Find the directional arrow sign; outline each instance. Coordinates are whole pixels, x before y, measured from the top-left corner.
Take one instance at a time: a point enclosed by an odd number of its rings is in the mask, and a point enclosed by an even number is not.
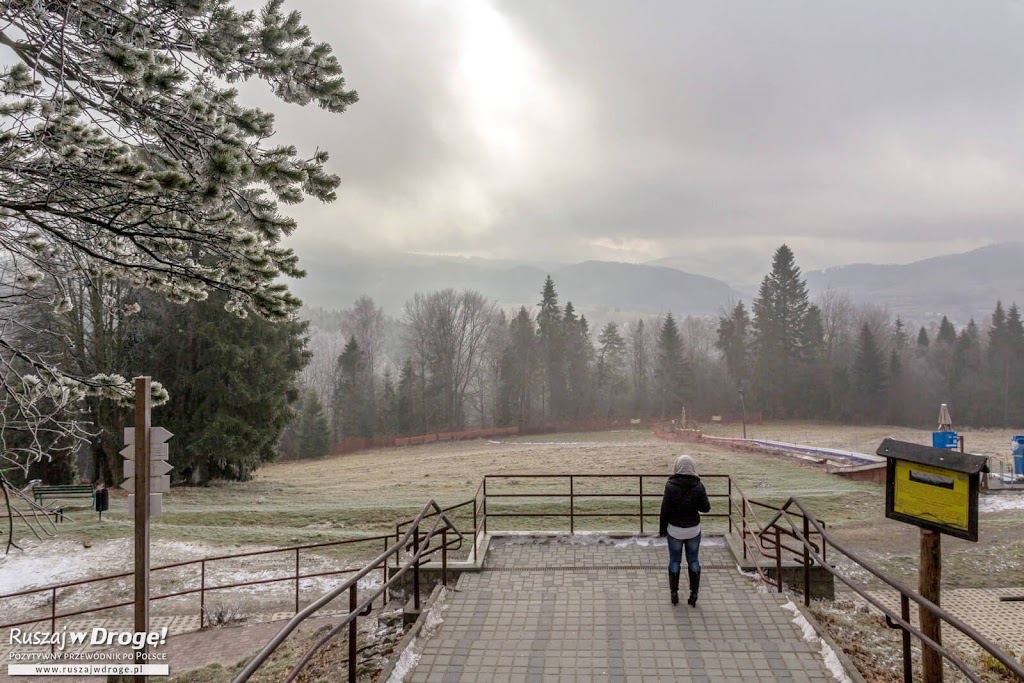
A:
[[[162,494],[158,493],[151,493],[149,497],[149,512],[150,516],[160,515],[162,512]],[[134,518],[135,514],[135,494],[129,494],[128,499],[128,508],[129,518]]]
[[[149,440],[151,446],[159,444],[163,444],[173,436],[166,428],[160,427],[151,427]]]
[[[150,478],[166,475],[174,468],[169,462],[163,460],[151,460],[150,467]],[[135,475],[135,464],[134,460],[129,460],[123,463],[124,469],[124,476],[130,479],[134,479]]]
[[[166,428],[160,427],[151,427],[149,440],[151,445],[163,444],[173,436]],[[130,445],[135,443],[135,427],[124,427],[124,443]]]
[[[150,494],[169,492],[170,488],[170,478],[168,474],[161,476],[151,476],[149,479]],[[131,493],[135,493],[135,478],[133,477],[122,483],[121,487]]]
[[[150,461],[163,460],[169,457],[169,444],[150,444]],[[128,460],[135,460],[135,448],[134,444],[129,444],[118,453]]]

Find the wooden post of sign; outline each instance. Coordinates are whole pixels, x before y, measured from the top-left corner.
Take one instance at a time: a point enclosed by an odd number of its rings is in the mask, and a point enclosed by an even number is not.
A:
[[[135,408],[135,442],[134,446],[135,476],[135,487],[134,510],[135,519],[134,558],[135,570],[134,583],[135,591],[134,628],[136,632],[147,632],[149,620],[149,573],[150,561],[149,512],[150,450],[151,402],[151,377],[136,377],[135,382],[136,399]],[[144,664],[147,648],[143,647],[136,651],[136,664]],[[134,679],[138,683],[145,683],[149,677],[137,674]]]
[[[926,529],[921,529],[919,580],[919,592],[922,597],[940,607],[941,581],[941,533]],[[923,683],[943,683],[943,659],[941,654],[930,647],[922,643]],[[938,644],[942,645],[941,634],[941,619],[922,607],[919,611],[921,632]]]

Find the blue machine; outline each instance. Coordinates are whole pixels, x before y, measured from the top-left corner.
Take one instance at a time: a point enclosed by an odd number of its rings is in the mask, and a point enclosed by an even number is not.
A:
[[[1024,474],[1024,435],[1012,436],[1012,451],[1014,462],[1014,473],[1019,476]]]
[[[959,447],[958,436],[957,432],[953,431],[937,431],[933,433],[933,448],[952,449],[956,449]]]

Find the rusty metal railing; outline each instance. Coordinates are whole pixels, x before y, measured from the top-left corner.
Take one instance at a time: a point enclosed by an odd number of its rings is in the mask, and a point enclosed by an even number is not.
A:
[[[778,542],[779,537],[784,534],[799,541],[800,548],[786,548],[799,556],[803,574],[803,598],[805,606],[810,604],[810,568],[815,565],[824,569],[884,615],[888,627],[902,630],[903,675],[905,683],[913,682],[912,638],[941,655],[971,681],[980,683],[984,680],[965,663],[959,655],[927,636],[910,622],[910,601],[916,602],[919,610],[926,610],[965,636],[986,652],[1013,674],[1024,681],[1024,666],[969,625],[925,598],[901,582],[889,577],[835,540],[798,498],[792,498],[777,508],[774,516],[760,531],[760,537],[774,537],[777,552],[771,557],[778,558],[785,547]],[[826,561],[824,549],[828,546],[900,594],[900,611],[898,615],[856,582],[846,577]],[[780,570],[777,577],[780,587],[782,582]],[[818,536],[819,542],[814,543],[813,536]]]
[[[359,572],[360,566],[302,573],[302,555],[304,551],[318,550],[356,545],[380,545],[386,550],[392,535],[378,535],[364,537],[291,546],[259,551],[253,551],[215,556],[157,566],[150,570],[154,573],[175,569],[194,568],[193,580],[197,580],[199,585],[193,588],[151,595],[150,600],[157,601],[198,594],[200,626],[206,626],[206,598],[209,593],[251,586],[284,583],[294,583],[294,609],[299,612],[301,581],[311,579]],[[36,595],[47,595],[51,614],[0,624],[0,629],[50,621],[51,632],[55,632],[57,620],[116,609],[133,605],[132,599],[71,611],[58,611],[58,602],[61,592],[68,588],[88,586],[133,577],[132,571],[56,584],[0,595],[0,612],[8,612],[3,607],[4,601]],[[290,564],[288,573],[282,576],[244,581],[235,581],[210,585],[209,569],[214,563],[242,558],[275,556],[274,555],[294,556],[294,562]]]
[[[329,630],[303,654],[284,679],[285,683],[293,682],[318,651],[347,627],[348,631],[348,682],[353,683],[357,680],[356,657],[357,619],[368,615],[376,598],[388,591],[399,578],[412,569],[414,576],[414,597],[416,608],[420,606],[420,565],[423,557],[441,551],[443,566],[447,564],[447,554],[450,546],[461,547],[462,535],[435,501],[430,500],[410,523],[409,527],[397,542],[339,586],[333,589],[292,617],[231,682],[245,683],[302,622],[346,592],[349,594],[349,612],[340,622]],[[412,555],[378,587],[367,597],[361,598],[357,595],[358,581],[375,570],[382,569],[386,571],[389,558],[400,554],[404,548],[411,549]],[[433,523],[424,536],[421,532],[421,526],[432,509]],[[431,549],[431,540],[440,535],[440,544]],[[447,575],[442,571],[442,586],[447,584]],[[448,532],[453,532],[456,538],[449,540]]]
[[[645,519],[660,517],[660,501],[664,493],[663,484],[667,477],[664,473],[656,474],[515,474],[485,475],[481,484],[483,503],[483,528],[486,532],[488,520],[503,518],[564,518],[568,520],[569,533],[576,534],[576,520],[588,518],[625,518],[638,519],[639,533],[645,533]],[[563,504],[557,509],[538,512],[521,512],[495,511],[493,506],[488,510],[488,503],[500,500],[526,500],[530,499],[558,500]],[[563,480],[567,489],[559,491],[509,492],[505,489],[495,493],[495,481],[534,480],[548,481]],[[729,533],[733,528],[733,484],[730,476],[722,474],[702,474],[702,480],[726,481],[726,493],[708,492],[709,499],[726,499],[727,511],[704,514],[703,518],[726,518]],[[614,499],[620,501],[635,500],[636,509],[617,512],[604,511],[594,512],[581,511],[577,506],[577,500],[595,500]],[[578,482],[597,480],[627,481],[637,483],[635,491],[623,492],[591,491],[580,490],[577,486]],[[644,479],[657,479],[661,485],[658,489],[644,491]],[[653,499],[659,500],[659,505],[645,508],[644,500]]]
[[[151,597],[156,600],[199,593],[203,615],[206,592],[291,580],[296,586],[296,615],[289,624],[298,623],[347,590],[350,596],[350,613],[323,642],[350,625],[350,650],[355,646],[354,623],[375,597],[388,591],[397,578],[412,570],[415,608],[419,608],[420,565],[424,557],[441,551],[441,583],[447,584],[448,550],[462,545],[463,536],[450,521],[450,515],[472,513],[472,543],[467,559],[477,562],[481,536],[505,518],[559,518],[567,520],[568,532],[578,533],[578,520],[593,518],[635,518],[639,532],[648,531],[647,520],[658,517],[661,507],[645,505],[652,498],[661,500],[665,474],[503,474],[483,476],[471,499],[442,508],[431,500],[414,519],[396,524],[395,533],[205,558],[155,567],[153,572],[196,565],[200,568],[199,587]],[[911,639],[940,653],[972,681],[980,681],[957,654],[928,638],[910,622],[910,601],[931,612],[976,643],[1010,671],[1024,679],[1024,667],[963,622],[899,582],[889,578],[833,539],[826,525],[812,515],[796,497],[779,506],[750,499],[729,475],[707,474],[701,478],[710,482],[725,480],[725,492],[709,492],[709,498],[726,501],[725,510],[703,515],[726,519],[729,532],[738,529],[744,558],[751,560],[761,580],[784,592],[783,559],[791,560],[803,569],[803,603],[809,604],[812,566],[823,568],[881,612],[890,626],[903,630],[904,681],[912,681]],[[207,586],[206,565],[220,560],[295,552],[294,572],[284,577]],[[363,567],[302,574],[299,559],[304,550],[353,544],[382,542],[385,552]],[[37,588],[0,596],[0,612],[3,599],[49,593],[51,615],[0,625],[0,628],[49,621],[53,630],[57,619],[128,606],[128,601],[60,614],[57,608],[58,591],[65,588],[130,577],[131,572]],[[839,553],[899,593],[901,606],[899,616],[826,561],[830,551]],[[345,573],[357,574],[300,612],[299,580]],[[360,603],[356,591],[359,578],[378,570],[385,576],[380,588]],[[544,490],[508,491],[515,481],[545,482]],[[412,556],[403,564],[399,556],[411,537]],[[582,483],[602,480],[614,482],[597,490]],[[423,538],[419,527],[432,520],[431,530]],[[441,534],[441,545],[431,548],[431,537]],[[540,510],[530,508],[529,501],[545,502]],[[623,482],[636,482],[624,491],[617,486]],[[455,542],[446,537],[450,530],[457,534]],[[652,478],[660,483],[656,489],[647,481]],[[387,570],[391,557],[396,559],[391,572]],[[285,626],[282,638],[295,626]],[[582,504],[599,500],[600,506]],[[355,654],[350,652],[350,663],[355,661]]]

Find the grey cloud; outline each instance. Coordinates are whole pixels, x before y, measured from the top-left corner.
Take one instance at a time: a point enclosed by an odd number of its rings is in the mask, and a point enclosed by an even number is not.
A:
[[[489,254],[500,257],[538,256],[561,259],[615,256],[608,244],[623,243],[622,259],[642,259],[684,248],[836,238],[850,251],[814,249],[808,268],[855,260],[885,261],[913,257],[916,242],[962,243],[966,232],[975,243],[1015,238],[1024,206],[1022,194],[1024,19],[1019,3],[959,0],[722,2],[505,0],[495,6],[536,58],[545,87],[528,91],[523,113],[532,146],[521,165],[497,159],[472,134],[473,121],[454,77],[460,55],[460,16],[468,2],[294,2],[319,38],[332,43],[362,101],[341,117],[277,107],[281,137],[307,148],[327,147],[344,182],[340,200],[329,207],[303,206],[294,212],[304,224],[294,241],[301,253],[323,243]],[[568,121],[545,121],[548,95]]]

